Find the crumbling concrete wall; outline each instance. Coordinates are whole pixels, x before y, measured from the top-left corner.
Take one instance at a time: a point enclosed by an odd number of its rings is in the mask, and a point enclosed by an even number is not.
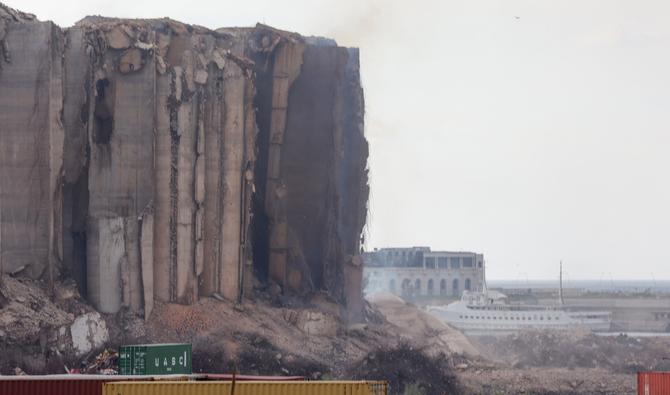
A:
[[[124,306],[148,316],[155,300],[189,304],[204,296],[216,295],[237,302],[257,284],[277,283],[285,293],[301,295],[324,290],[344,306],[360,311],[360,267],[356,265],[367,202],[367,143],[363,134],[363,101],[356,50],[340,48],[331,40],[310,39],[260,25],[254,28],[210,30],[169,20],[124,20],[90,17],[65,30],[1,6],[0,42],[4,57],[13,56],[11,63],[0,58],[1,197],[3,270],[13,272],[25,265],[35,277],[54,272],[73,277],[98,310],[112,314]]]
[[[368,148],[363,129],[364,106],[358,66],[359,62],[357,50],[338,47],[331,40],[307,39],[260,26],[253,31],[249,52],[257,67],[261,89],[269,90],[270,94],[259,97],[259,157],[266,160],[259,161],[257,174],[260,184],[257,207],[263,208],[257,224],[268,232],[256,231],[256,250],[268,249],[261,259],[267,259],[266,273],[269,278],[291,292],[304,293],[316,290],[326,290],[333,298],[347,306],[354,320],[362,309],[360,290],[361,282],[361,265],[357,265],[363,227],[365,223],[368,197],[367,168]]]
[[[50,22],[39,22],[31,15],[21,13],[3,6],[0,11],[0,261],[3,271],[13,273],[23,271],[34,279],[44,275],[51,280],[54,266],[60,263],[62,256],[59,226],[61,218],[62,197],[60,179],[63,163],[63,146],[64,132],[60,117],[63,104],[63,80],[62,69],[63,37],[59,28]]]
[[[102,312],[116,312],[123,304],[138,312],[152,297],[165,302],[192,303],[200,296],[218,293],[232,301],[241,297],[242,240],[250,213],[244,202],[250,199],[251,189],[245,186],[244,170],[252,169],[255,131],[253,100],[254,88],[250,66],[243,61],[244,42],[231,35],[220,34],[168,20],[142,21],[122,21],[100,18],[86,18],[68,31],[74,47],[84,47],[89,55],[88,123],[85,131],[88,137],[88,170],[87,281],[88,296]],[[153,223],[151,229],[143,223],[148,215]],[[107,240],[118,233],[118,241],[112,244]],[[153,289],[153,294],[142,290],[146,287]]]

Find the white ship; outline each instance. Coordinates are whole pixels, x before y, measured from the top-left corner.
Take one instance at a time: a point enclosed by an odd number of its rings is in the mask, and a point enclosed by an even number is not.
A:
[[[583,311],[573,311],[562,306],[532,306],[510,305],[489,297],[488,293],[464,291],[461,300],[445,306],[429,306],[428,311],[449,324],[464,331],[515,331],[525,329],[569,329],[582,328],[594,331],[609,331],[611,322],[611,312]]]
[[[514,305],[506,303],[504,295],[494,291],[488,292],[485,287],[483,292],[476,292],[464,291],[460,301],[454,302],[446,306],[428,306],[426,310],[451,325],[464,331],[475,332],[504,331],[516,331],[526,329],[588,329],[592,331],[609,331],[611,324],[611,312],[599,311],[580,311],[564,306],[562,296],[562,269],[559,293],[559,305],[553,306]]]

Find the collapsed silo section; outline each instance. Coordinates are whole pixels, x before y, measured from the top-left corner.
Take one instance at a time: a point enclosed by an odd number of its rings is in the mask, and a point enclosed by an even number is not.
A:
[[[89,300],[103,313],[115,313],[124,304],[137,311],[142,308],[139,229],[142,214],[150,209],[153,196],[153,149],[155,94],[155,60],[151,50],[140,45],[153,41],[153,34],[149,29],[119,30],[88,25],[84,22],[74,29],[83,29],[82,44],[91,55],[91,80],[84,86],[89,88],[89,102],[87,132],[89,161],[88,166],[88,212],[86,228],[87,287]]]
[[[259,160],[256,175],[258,187],[255,199],[254,247],[257,252],[257,272],[264,278],[279,285],[283,292],[305,295],[315,291],[325,291],[345,307],[359,312],[347,315],[356,320],[362,307],[362,296],[359,289],[362,277],[359,257],[362,231],[366,220],[368,190],[367,179],[368,148],[363,129],[364,107],[357,50],[338,47],[333,40],[307,38],[259,25],[251,35],[249,52],[256,62],[258,79]]]
[[[195,302],[200,295],[219,294],[230,300],[238,300],[242,292],[243,268],[248,249],[247,232],[252,178],[255,127],[253,101],[254,88],[250,64],[243,56],[243,41],[231,35],[220,34],[168,20],[130,21],[87,17],[72,30],[83,29],[84,46],[95,54],[91,62],[90,101],[88,129],[88,219],[86,229],[88,296],[100,311],[114,313],[124,305],[149,315],[154,300],[187,304]]]

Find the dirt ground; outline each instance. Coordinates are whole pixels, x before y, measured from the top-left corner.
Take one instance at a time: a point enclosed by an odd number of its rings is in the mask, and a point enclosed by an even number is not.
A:
[[[614,336],[600,336],[586,331],[527,331],[522,333],[500,336],[473,337],[469,339],[489,358],[514,368],[546,367],[551,368],[588,369],[595,368],[623,374],[646,370],[670,370],[670,361],[665,360],[670,352],[670,337],[661,337],[635,338],[624,335]]]
[[[475,368],[462,371],[457,374],[463,389],[462,394],[551,394],[555,395],[564,394],[585,394],[635,394],[635,376],[631,374],[621,374],[602,369],[533,368],[519,369],[499,367],[488,369]]]
[[[205,299],[192,306],[162,304],[157,306],[147,326],[148,342],[188,341],[194,343],[194,354],[203,353],[211,363],[203,363],[199,368],[203,370],[228,370],[236,364],[237,369],[248,374],[304,374],[315,379],[324,376],[345,377],[352,364],[379,350],[391,350],[402,344],[428,351],[432,355],[443,354],[448,355],[461,354],[464,347],[476,352],[462,335],[417,309],[410,306],[409,315],[417,314],[423,318],[420,325],[401,322],[395,314],[387,315],[395,321],[384,319],[384,311],[374,303],[368,308],[368,316],[364,324],[347,325],[342,321],[340,307],[322,295],[315,295],[308,304],[297,306],[287,303],[283,306],[262,299],[245,303],[242,307],[212,299]],[[383,300],[385,310],[396,304],[407,305],[401,300]]]
[[[437,318],[394,295],[386,293],[381,293],[369,297],[370,303],[392,324],[399,328],[402,335],[409,340],[421,339],[421,343],[425,344],[427,349],[437,353],[446,352],[465,355],[469,357],[477,357],[481,354],[461,332],[445,324]]]

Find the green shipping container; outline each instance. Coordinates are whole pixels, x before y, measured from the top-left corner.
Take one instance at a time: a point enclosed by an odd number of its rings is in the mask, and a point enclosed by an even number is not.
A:
[[[119,358],[119,374],[124,375],[156,375],[179,374],[192,374],[192,348],[191,344],[145,344],[143,345],[129,345],[120,347]]]

